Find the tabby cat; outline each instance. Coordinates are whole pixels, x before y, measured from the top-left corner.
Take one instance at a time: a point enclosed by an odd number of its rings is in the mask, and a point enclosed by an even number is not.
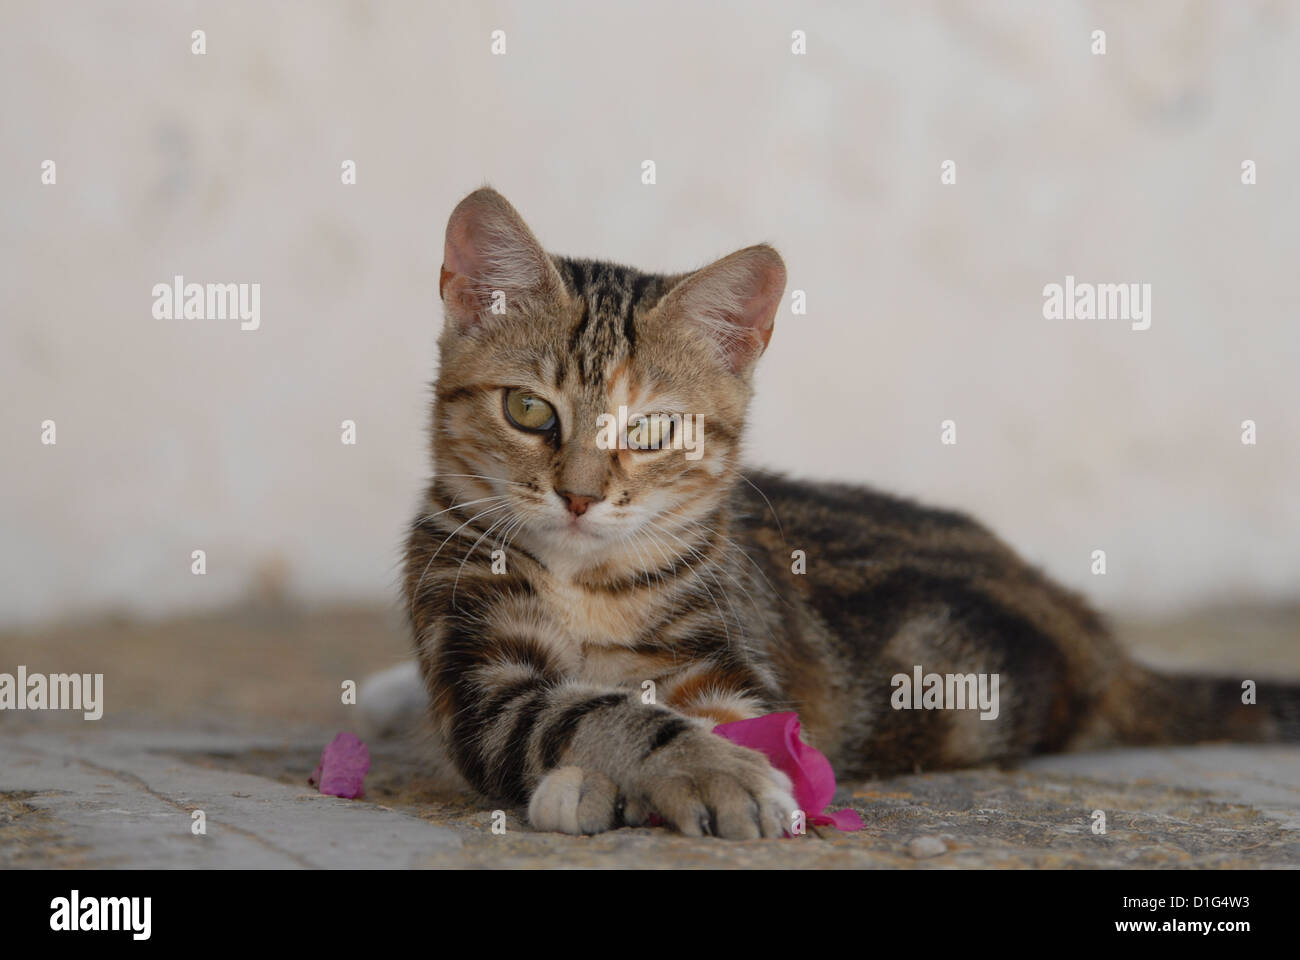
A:
[[[404,592],[433,721],[460,773],[487,797],[524,805],[535,828],[587,834],[646,821],[653,811],[682,833],[740,839],[782,836],[795,810],[790,781],[761,755],[711,733],[713,725],[787,709],[799,712],[807,741],[826,754],[841,778],[1017,760],[1032,753],[1106,744],[1298,738],[1300,697],[1294,688],[1260,687],[1257,705],[1243,705],[1239,681],[1158,676],[1127,660],[1088,605],[1026,565],[997,538],[969,518],[848,485],[801,482],[740,467],[753,366],[768,344],[786,283],[784,263],[771,246],[751,246],[694,272],[664,276],[604,262],[547,254],[510,203],[486,187],[467,196],[449,217],[440,286],[445,315],[432,415],[433,479],[408,539]],[[997,718],[968,709],[895,709],[895,675],[996,673],[1000,680]],[[679,442],[692,423],[695,451]]]

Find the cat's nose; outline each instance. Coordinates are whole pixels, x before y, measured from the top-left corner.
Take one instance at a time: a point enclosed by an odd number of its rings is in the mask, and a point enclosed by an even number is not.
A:
[[[572,493],[568,491],[556,491],[566,502],[569,512],[575,517],[583,515],[592,504],[601,501],[604,497]]]

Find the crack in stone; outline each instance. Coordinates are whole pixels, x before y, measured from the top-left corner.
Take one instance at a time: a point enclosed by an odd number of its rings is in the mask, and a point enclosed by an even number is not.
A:
[[[92,770],[114,777],[120,781],[135,786],[154,798],[188,815],[196,809],[201,809],[197,805],[187,806],[155,790],[139,776],[128,771],[121,771],[99,765],[82,758],[77,758],[80,764]],[[263,837],[252,831],[223,820],[218,821],[221,827],[246,838],[268,850],[288,858],[298,865],[308,869],[318,869],[316,865],[297,854]]]

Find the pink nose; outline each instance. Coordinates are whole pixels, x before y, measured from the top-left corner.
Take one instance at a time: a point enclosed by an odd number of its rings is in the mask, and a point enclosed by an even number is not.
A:
[[[557,491],[565,501],[571,514],[575,517],[583,515],[593,503],[598,502],[604,498],[577,494],[565,491]]]

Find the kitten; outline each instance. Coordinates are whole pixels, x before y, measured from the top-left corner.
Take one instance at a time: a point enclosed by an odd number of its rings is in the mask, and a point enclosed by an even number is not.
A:
[[[973,520],[858,488],[742,471],[739,458],[754,365],[767,345],[786,282],[785,264],[771,246],[751,246],[694,272],[668,276],[546,253],[509,202],[487,187],[464,198],[448,221],[440,290],[446,312],[432,414],[434,477],[407,544],[405,594],[431,717],[459,771],[483,795],[524,805],[536,828],[586,834],[645,821],[653,810],[684,834],[742,838],[781,837],[795,809],[790,782],[760,755],[710,733],[713,725],[782,710],[798,711],[808,741],[827,755],[841,779],[1013,760],[1037,752],[1103,744],[1298,738],[1300,693],[1262,685],[1257,706],[1243,705],[1237,681],[1157,676],[1125,659],[1096,614],[1078,597],[1049,581]],[[924,673],[997,675],[997,718],[969,709],[912,709],[893,678]],[[795,549],[806,552],[806,574],[795,573]],[[679,443],[694,424],[696,452]]]

